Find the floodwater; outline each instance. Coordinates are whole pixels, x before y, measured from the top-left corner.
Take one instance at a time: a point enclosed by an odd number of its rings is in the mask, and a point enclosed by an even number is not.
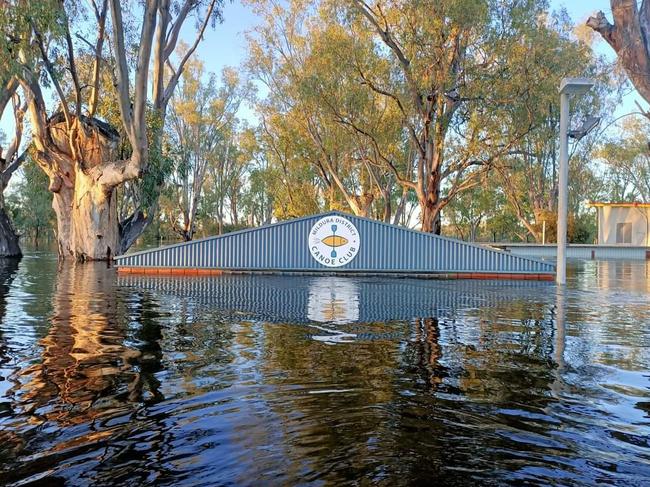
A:
[[[650,481],[650,264],[645,262],[574,262],[564,293],[548,282],[486,282],[364,278],[233,276],[195,278],[118,276],[104,265],[61,266],[50,253],[30,253],[18,264],[2,263],[0,278],[0,484],[19,485],[374,485],[504,485],[648,485]]]

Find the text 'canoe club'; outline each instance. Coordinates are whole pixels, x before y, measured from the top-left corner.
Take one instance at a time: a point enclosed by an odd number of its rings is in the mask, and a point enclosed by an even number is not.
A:
[[[338,267],[346,265],[354,259],[359,251],[360,239],[357,229],[354,224],[345,218],[338,216],[328,216],[320,219],[313,226],[309,234],[309,247],[311,255],[315,260],[328,267]]]

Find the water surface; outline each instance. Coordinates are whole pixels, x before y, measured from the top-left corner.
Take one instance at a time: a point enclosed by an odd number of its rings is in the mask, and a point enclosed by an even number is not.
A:
[[[0,485],[165,485],[408,484],[469,485],[473,484],[642,485],[650,483],[650,266],[644,262],[589,262],[572,264],[565,292],[546,282],[490,282],[363,278],[235,276],[192,278],[119,276],[104,265],[60,265],[50,253],[30,253],[18,264],[2,263],[0,272]]]

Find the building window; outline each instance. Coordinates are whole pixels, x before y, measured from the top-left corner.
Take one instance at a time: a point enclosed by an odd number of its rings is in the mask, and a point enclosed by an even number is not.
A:
[[[622,223],[617,223],[616,230],[616,244],[632,244],[632,224],[629,222],[624,222]]]

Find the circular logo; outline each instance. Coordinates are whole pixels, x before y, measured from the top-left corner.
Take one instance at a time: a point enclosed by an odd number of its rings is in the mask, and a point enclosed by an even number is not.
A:
[[[333,215],[324,217],[317,221],[310,230],[308,241],[310,252],[313,258],[321,264],[327,267],[339,267],[344,266],[352,261],[356,256],[358,252],[360,244],[359,234],[354,224],[345,218],[337,215]]]

